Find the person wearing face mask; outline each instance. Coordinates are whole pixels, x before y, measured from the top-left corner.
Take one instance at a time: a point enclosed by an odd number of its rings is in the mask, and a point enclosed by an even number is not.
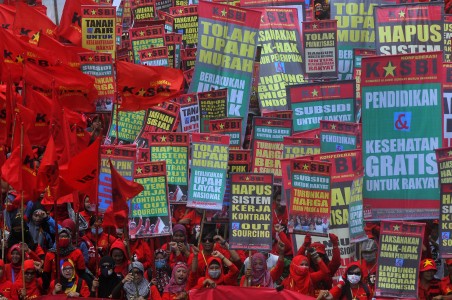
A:
[[[22,219],[20,215],[18,215],[12,220],[11,225],[12,225],[9,236],[8,236],[6,248],[11,248],[13,245],[20,244],[24,245],[26,253],[28,257],[34,260],[39,261],[44,259],[45,253],[39,244],[35,243],[29,232],[27,224],[24,224],[24,233],[25,243],[26,244],[22,244],[22,229],[21,223]]]
[[[361,258],[362,258],[361,262],[363,273],[363,278],[368,285],[371,289],[371,293],[373,294],[375,287],[375,282],[374,278],[375,278],[378,266],[377,265],[377,255],[378,247],[376,241],[373,239],[369,239],[361,242]]]
[[[43,279],[43,287],[46,291],[49,286],[50,282],[56,278],[55,260],[56,256],[56,251],[58,251],[58,257],[60,262],[66,259],[70,259],[74,264],[75,269],[77,273],[81,278],[85,278],[85,263],[83,255],[80,249],[77,248],[72,245],[71,231],[65,228],[59,229],[58,240],[58,245],[56,245],[46,253],[44,262]]]
[[[214,288],[218,285],[235,285],[237,281],[239,271],[237,267],[228,259],[224,255],[218,251],[213,251],[211,256],[207,261],[207,270],[206,268],[205,276],[198,279],[197,283],[194,287],[195,289],[206,288]],[[196,262],[194,260],[192,267],[192,274],[197,274],[196,266]],[[223,273],[223,264],[229,268],[229,272],[226,274]],[[198,251],[195,248],[194,251]]]
[[[315,291],[314,287],[329,271],[327,267],[318,254],[314,253],[311,253],[311,260],[315,262],[319,267],[319,271],[313,272],[309,272],[309,262],[308,258],[302,255],[298,255],[293,258],[290,265],[289,276],[283,280],[282,285],[286,289],[297,292],[304,295],[313,296],[315,295]]]
[[[359,262],[351,262],[347,267],[344,275],[341,282],[331,289],[329,291],[325,290],[320,291],[319,295],[316,300],[323,300],[321,299],[330,300],[371,300],[372,296],[369,286],[365,282],[363,277],[363,273]]]
[[[163,293],[165,286],[169,283],[171,276],[171,269],[168,264],[167,259],[167,252],[161,249],[157,249],[154,255],[155,259],[154,263],[155,269],[154,275],[151,281],[152,284],[156,286],[160,293],[161,294]]]
[[[90,220],[90,228],[88,232],[84,235],[90,240],[92,245],[96,245],[99,253],[99,258],[108,254],[108,250],[112,244],[116,239],[112,234],[110,235],[104,232],[102,225],[103,220],[99,216],[99,218],[92,217]],[[89,250],[93,253],[95,253],[94,248]]]
[[[121,294],[119,292],[115,295],[112,293],[115,287],[120,284],[121,280],[114,272],[114,268],[115,264],[113,259],[109,256],[105,256],[100,259],[99,268],[100,270],[98,278],[94,278],[91,290],[90,297],[103,298],[120,299]]]

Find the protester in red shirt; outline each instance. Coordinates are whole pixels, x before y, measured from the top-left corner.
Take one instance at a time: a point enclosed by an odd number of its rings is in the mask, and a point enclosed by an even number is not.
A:
[[[446,262],[447,270],[449,275],[444,277],[441,281],[440,284],[441,293],[444,295],[448,295],[452,294],[452,284],[451,280],[452,276],[452,259],[448,259],[444,262]]]
[[[0,259],[0,300],[4,300],[11,299],[11,289],[13,284],[11,281],[7,280],[5,272],[5,266],[4,261]]]
[[[194,287],[195,289],[206,288],[213,288],[219,285],[236,285],[237,280],[239,271],[237,267],[228,259],[222,254],[218,251],[213,251],[211,256],[207,261],[207,268],[205,274],[205,276],[198,279],[197,283]],[[194,259],[191,272],[195,277],[197,273],[197,261]],[[227,274],[224,274],[223,263],[227,266],[229,270]],[[199,251],[194,249],[194,253]]]
[[[17,279],[21,270],[22,265],[22,261],[21,250],[20,244],[16,244],[9,249],[7,256],[9,263],[5,265],[5,275],[6,279],[14,283]]]
[[[173,267],[171,278],[168,285],[166,286],[162,295],[162,300],[188,300],[188,290],[189,292],[188,283],[189,270],[187,265],[183,262],[179,262]]]
[[[20,273],[17,280],[13,285],[11,289],[11,300],[28,300],[36,298],[43,295],[42,282],[40,278],[37,278],[37,270],[35,266],[35,262],[32,260],[24,260],[24,276]],[[25,278],[25,282],[23,281],[23,277]]]
[[[187,263],[190,253],[190,247],[188,243],[188,239],[186,229],[184,225],[180,224],[176,224],[173,229],[172,241],[163,245],[163,246],[160,248],[169,252],[169,263],[171,268],[178,262],[183,262]]]
[[[90,291],[88,286],[86,282],[82,278],[78,277],[75,271],[74,264],[70,259],[65,259],[61,265],[61,271],[60,282],[56,283],[54,279],[50,285],[49,291],[49,295],[65,294],[69,297],[90,297]]]
[[[372,295],[370,289],[364,280],[362,271],[361,266],[358,262],[351,262],[347,267],[344,275],[341,282],[328,291],[324,290],[320,291],[319,295],[316,300],[326,299],[324,300],[372,300]]]
[[[151,262],[155,259],[153,258],[154,254],[151,250],[148,243],[145,239],[140,238],[138,239],[130,239],[129,241],[131,254],[133,261],[138,261],[142,263],[144,267],[145,271],[146,270],[150,267],[151,267]]]
[[[189,240],[193,243],[197,242],[199,231],[197,228],[198,226],[200,229],[200,225],[202,220],[203,212],[202,214],[202,209],[194,208],[196,209],[192,209],[181,218],[178,223],[186,226],[189,237]]]
[[[112,245],[111,249],[110,250],[110,255],[113,259],[115,263],[115,267],[114,270],[118,277],[123,278],[127,276],[128,270],[127,270],[129,262],[128,251],[127,253],[126,247],[123,241],[119,239],[117,239]]]
[[[433,299],[438,300],[442,299],[442,293],[440,287],[440,281],[433,277],[437,271],[436,265],[434,260],[430,258],[422,260],[420,264],[419,274],[418,295],[418,300],[431,300]]]

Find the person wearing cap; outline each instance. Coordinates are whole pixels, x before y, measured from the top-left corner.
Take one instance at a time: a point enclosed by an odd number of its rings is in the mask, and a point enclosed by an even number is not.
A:
[[[363,273],[364,278],[371,289],[373,294],[375,287],[375,281],[377,269],[378,268],[377,263],[377,257],[378,247],[376,241],[373,239],[369,239],[361,242],[361,261]]]
[[[419,274],[418,293],[418,300],[442,300],[442,293],[440,287],[440,281],[433,276],[437,271],[436,265],[434,260],[430,258],[422,260],[420,264]]]
[[[53,246],[46,254],[44,262],[44,271],[43,276],[44,286],[43,284],[44,290],[48,288],[51,281],[55,279],[57,270],[55,265],[56,251],[58,251],[58,257],[60,262],[66,259],[70,259],[73,263],[78,276],[85,279],[85,263],[83,255],[81,250],[72,245],[71,232],[66,228],[60,228],[58,236],[58,244]]]
[[[5,272],[5,265],[4,261],[0,259],[0,300],[6,300],[11,299],[11,294],[12,282],[8,280],[7,280]]]
[[[32,260],[25,260],[23,268],[24,274],[20,273],[17,280],[13,283],[11,290],[11,300],[27,300],[36,298],[44,294],[42,286],[42,280],[36,276],[39,271],[39,266]],[[25,281],[22,281],[24,277]]]
[[[49,295],[65,294],[69,297],[89,297],[90,293],[89,288],[87,284],[82,278],[78,277],[75,271],[74,264],[71,259],[66,259],[62,261],[60,270],[61,270],[60,282],[56,283],[55,279],[51,282],[49,290]]]
[[[98,274],[98,277],[93,280],[90,297],[107,298],[116,299],[120,299],[121,293],[113,294],[112,293],[115,287],[120,284],[121,280],[115,273],[114,270],[115,263],[111,256],[105,256],[100,259],[99,267],[100,271]]]
[[[136,261],[131,263],[128,267],[128,274],[115,289],[121,286],[125,294],[125,297],[129,300],[161,300],[160,294],[156,286],[150,284],[144,277],[144,267],[142,263]]]
[[[341,300],[371,300],[372,296],[370,288],[364,280],[361,266],[359,262],[351,262],[347,267],[341,281],[335,286],[328,291],[326,290],[321,290],[318,295],[317,300],[323,300],[321,299],[330,300],[334,299]]]

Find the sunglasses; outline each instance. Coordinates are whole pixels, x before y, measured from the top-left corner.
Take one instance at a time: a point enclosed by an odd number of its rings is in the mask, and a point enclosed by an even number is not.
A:
[[[203,237],[202,242],[206,243],[207,242],[213,243],[214,241],[214,239],[212,238],[204,238]]]

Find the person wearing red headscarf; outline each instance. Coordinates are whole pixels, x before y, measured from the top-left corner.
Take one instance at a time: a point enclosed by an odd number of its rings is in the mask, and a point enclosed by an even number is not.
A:
[[[28,300],[36,298],[43,294],[42,285],[42,280],[39,278],[37,278],[37,270],[35,266],[35,262],[32,260],[24,260],[24,276],[21,272],[17,279],[12,286],[11,291],[11,300]],[[23,278],[26,278],[24,283]]]
[[[314,252],[311,256],[311,259],[319,266],[319,271],[313,272],[309,272],[309,261],[307,257],[302,255],[298,255],[293,258],[290,267],[290,272],[288,277],[283,280],[282,284],[284,287],[286,289],[297,292],[304,295],[315,296],[315,291],[314,287],[329,271],[326,265],[321,259],[318,254]]]
[[[219,251],[213,251],[211,256],[207,261],[207,268],[205,273],[205,277],[199,278],[197,283],[194,289],[207,288],[213,288],[219,285],[236,285],[238,275],[239,271],[237,267]],[[192,266],[192,274],[197,274],[197,262],[198,261],[194,260]],[[223,263],[229,268],[229,272],[226,274],[224,274],[223,269]]]
[[[14,244],[9,250],[7,256],[9,263],[5,265],[5,273],[6,279],[14,283],[17,279],[21,270],[21,259],[22,261],[20,244]]]
[[[115,263],[115,266],[114,271],[121,279],[126,277],[128,273],[128,269],[129,261],[128,253],[126,249],[126,245],[124,243],[121,239],[117,239],[112,245],[110,251],[110,255],[113,259]]]
[[[367,284],[363,275],[363,271],[360,262],[351,262],[347,267],[344,275],[341,282],[328,291],[322,290],[316,300],[323,300],[321,299],[330,300],[334,299],[337,300],[371,300],[372,298],[371,289]]]
[[[162,245],[161,249],[170,252],[169,259],[169,263],[170,267],[174,267],[177,262],[183,262],[187,264],[190,253],[190,247],[188,241],[187,231],[184,225],[180,224],[176,224],[173,228],[173,233],[171,242]]]
[[[0,300],[4,300],[11,299],[11,294],[12,282],[6,279],[5,272],[5,266],[4,261],[0,259]]]
[[[281,241],[278,244],[279,257],[276,265],[270,272],[267,267],[266,257],[262,253],[258,252],[252,255],[250,262],[250,265],[245,272],[240,281],[240,286],[247,287],[273,287],[274,286],[273,282],[277,280],[282,274],[284,270],[284,260],[285,246]]]
[[[188,290],[189,292],[188,284],[189,270],[187,264],[182,262],[178,262],[173,268],[171,278],[168,285],[164,289],[162,296],[162,300],[188,300]]]

